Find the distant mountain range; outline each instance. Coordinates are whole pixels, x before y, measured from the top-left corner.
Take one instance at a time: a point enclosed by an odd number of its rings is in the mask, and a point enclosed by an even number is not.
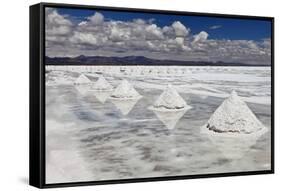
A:
[[[240,63],[233,63],[223,62],[219,61],[219,62],[196,61],[191,61],[169,60],[165,60],[153,59],[142,56],[137,56],[115,57],[93,56],[89,56],[79,55],[81,56],[73,57],[46,57],[45,63],[48,65],[176,65],[183,66],[181,65],[190,66],[269,66],[267,65],[259,65]]]

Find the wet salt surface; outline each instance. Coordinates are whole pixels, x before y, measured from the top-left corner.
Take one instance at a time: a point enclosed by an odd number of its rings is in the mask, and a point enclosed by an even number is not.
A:
[[[179,93],[192,108],[186,111],[176,124],[175,129],[168,129],[158,116],[152,111],[148,109],[162,92],[163,90],[135,88],[143,97],[131,105],[132,108],[127,115],[122,115],[122,109],[130,109],[130,104],[122,103],[114,103],[108,98],[103,104],[95,96],[93,92],[81,91],[71,85],[46,86],[46,168],[47,183],[78,181],[88,181],[168,176],[215,173],[248,171],[265,170],[270,169],[270,132],[271,112],[270,105],[265,105],[253,103],[248,103],[249,107],[269,130],[255,141],[240,140],[239,136],[235,141],[224,139],[218,140],[201,133],[200,129],[207,121],[211,115],[222,102],[223,98],[207,96],[204,97],[189,93]],[[239,143],[233,146],[233,142]]]

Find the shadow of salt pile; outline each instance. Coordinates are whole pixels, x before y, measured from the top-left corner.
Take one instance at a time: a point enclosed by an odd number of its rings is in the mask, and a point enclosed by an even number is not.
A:
[[[206,125],[200,128],[202,134],[209,138],[215,147],[219,149],[226,158],[231,159],[240,159],[247,154],[251,147],[255,145],[260,137],[265,134],[268,130],[256,117],[248,107],[244,101],[239,97],[234,90],[229,97],[221,104],[210,118]]]
[[[154,105],[149,107],[148,109],[152,110],[161,122],[170,130],[174,129],[175,128],[177,123],[184,115],[188,110],[192,108],[192,107],[186,104],[185,100],[181,97],[173,86],[169,84],[167,87],[155,102]]]

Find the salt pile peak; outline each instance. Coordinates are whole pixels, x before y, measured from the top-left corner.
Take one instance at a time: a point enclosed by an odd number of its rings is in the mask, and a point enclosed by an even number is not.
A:
[[[159,97],[156,101],[153,106],[153,109],[174,110],[181,110],[185,109],[190,106],[187,105],[185,101],[179,94],[175,88],[170,84],[169,83],[167,87],[164,91]]]
[[[109,91],[113,90],[113,86],[102,76],[101,75],[95,84],[94,84],[92,88],[93,90],[104,91]]]
[[[248,134],[259,131],[260,130],[264,128],[263,124],[260,122],[244,101],[237,95],[236,91],[232,91],[230,96],[225,100],[223,102],[217,109],[213,114],[207,123],[206,127],[210,130],[211,130],[218,133],[241,133]]]
[[[111,96],[111,98],[118,99],[137,99],[141,97],[142,97],[134,88],[127,80],[123,80],[121,83],[115,90]]]
[[[91,82],[91,81],[88,77],[83,74],[81,74],[76,80],[74,83],[76,85],[84,85],[92,83]]]

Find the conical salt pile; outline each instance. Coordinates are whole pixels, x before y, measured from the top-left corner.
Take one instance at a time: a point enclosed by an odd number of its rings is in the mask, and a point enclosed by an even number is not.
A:
[[[113,90],[113,86],[110,84],[108,82],[102,75],[92,87],[93,90],[104,91],[109,91]]]
[[[121,83],[115,90],[111,96],[111,98],[118,99],[137,99],[141,97],[141,96],[127,80],[123,80]]]
[[[235,91],[232,91],[231,95],[220,105],[211,117],[207,123],[206,126],[209,130],[220,133],[229,133],[227,132],[236,133],[243,133],[247,134],[251,133],[256,132],[264,128],[263,124],[260,122],[249,108],[245,102],[239,97]]]
[[[180,110],[184,109],[188,107],[184,99],[181,97],[173,86],[169,84],[162,94],[159,97],[156,101],[153,106],[153,108],[157,109],[170,110]]]
[[[91,82],[91,80],[83,74],[81,74],[76,80],[74,83],[76,85],[84,85],[92,83]]]

